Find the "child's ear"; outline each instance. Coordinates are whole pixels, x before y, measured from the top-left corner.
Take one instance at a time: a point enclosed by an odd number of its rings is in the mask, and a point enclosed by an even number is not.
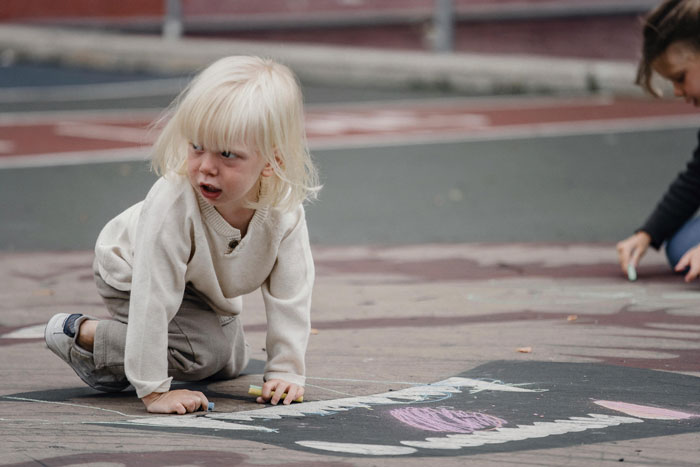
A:
[[[274,169],[270,163],[268,163],[270,162],[266,163],[261,173],[262,177],[269,177],[273,175],[274,173]]]
[[[265,177],[268,177],[274,175],[275,171],[275,169],[270,162],[266,163],[262,171],[261,175]],[[281,167],[282,165],[282,161],[280,157],[279,156],[275,156],[275,158],[277,165]]]

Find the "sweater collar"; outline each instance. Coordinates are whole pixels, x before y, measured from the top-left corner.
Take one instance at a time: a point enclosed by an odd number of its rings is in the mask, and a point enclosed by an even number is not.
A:
[[[205,198],[196,190],[192,186],[192,189],[196,196],[202,216],[206,224],[210,226],[219,234],[228,238],[241,238],[240,231],[229,224],[217,210],[214,206],[207,202]],[[269,211],[269,207],[265,205],[256,209],[255,213],[248,226],[248,232],[253,228],[262,225],[267,217]],[[264,193],[266,184],[262,183],[260,199],[264,199]]]

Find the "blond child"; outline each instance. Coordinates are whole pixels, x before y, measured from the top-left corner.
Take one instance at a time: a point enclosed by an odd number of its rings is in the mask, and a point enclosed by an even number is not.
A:
[[[69,364],[88,385],[101,391],[119,391],[131,384],[149,412],[185,414],[208,406],[205,394],[185,389],[171,390],[171,380],[194,381],[210,378],[234,378],[246,367],[249,353],[239,318],[243,295],[261,288],[267,317],[266,358],[262,395],[257,402],[277,404],[283,392],[285,405],[304,394],[305,354],[308,339],[314,268],[302,202],[316,195],[319,180],[306,146],[301,90],[292,72],[283,65],[257,57],[236,56],[220,59],[201,72],[172,104],[163,121],[164,127],[153,147],[152,166],[160,176],[144,200],[118,215],[104,227],[96,242],[94,268],[95,282],[112,319],[100,320],[78,314],[57,314],[47,324],[45,336],[48,347]]]
[[[665,242],[668,261],[677,272],[685,272],[685,281],[692,281],[700,276],[700,218],[691,219],[700,205],[700,144],[695,150],[693,156],[686,169],[675,179],[650,216],[635,234],[617,243],[619,261],[623,271],[634,270],[650,245],[657,249]],[[675,96],[681,97],[690,105],[700,106],[700,0],[665,0],[650,13],[643,28],[643,42],[642,57],[638,69],[637,83],[652,95],[659,96],[659,92],[651,85],[654,71],[672,83]]]

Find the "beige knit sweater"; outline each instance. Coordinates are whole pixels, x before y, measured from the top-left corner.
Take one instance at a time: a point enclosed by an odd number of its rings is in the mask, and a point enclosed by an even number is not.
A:
[[[157,180],[145,200],[129,208],[109,222],[100,233],[96,245],[96,270],[110,286],[131,293],[125,356],[125,374],[140,398],[152,392],[168,392],[171,380],[167,373],[168,324],[178,311],[186,285],[193,286],[219,315],[238,315],[242,310],[240,296],[261,288],[267,315],[267,360],[264,379],[278,378],[299,385],[305,385],[305,354],[310,327],[310,309],[314,270],[303,206],[287,213],[271,208],[257,209],[244,237],[192,188],[185,176],[171,176]]]

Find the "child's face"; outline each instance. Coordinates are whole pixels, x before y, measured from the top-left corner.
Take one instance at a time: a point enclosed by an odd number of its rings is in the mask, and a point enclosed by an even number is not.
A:
[[[188,150],[187,167],[189,181],[198,192],[223,215],[227,213],[233,213],[245,207],[246,202],[257,201],[260,177],[272,175],[272,169],[259,154],[243,145],[231,148],[224,152],[213,152],[196,143],[191,143]]]
[[[692,47],[682,42],[674,42],[667,48],[665,52],[652,63],[653,69],[662,76],[672,82],[675,96],[684,98],[686,102],[691,103],[697,107],[700,106],[700,53]]]

